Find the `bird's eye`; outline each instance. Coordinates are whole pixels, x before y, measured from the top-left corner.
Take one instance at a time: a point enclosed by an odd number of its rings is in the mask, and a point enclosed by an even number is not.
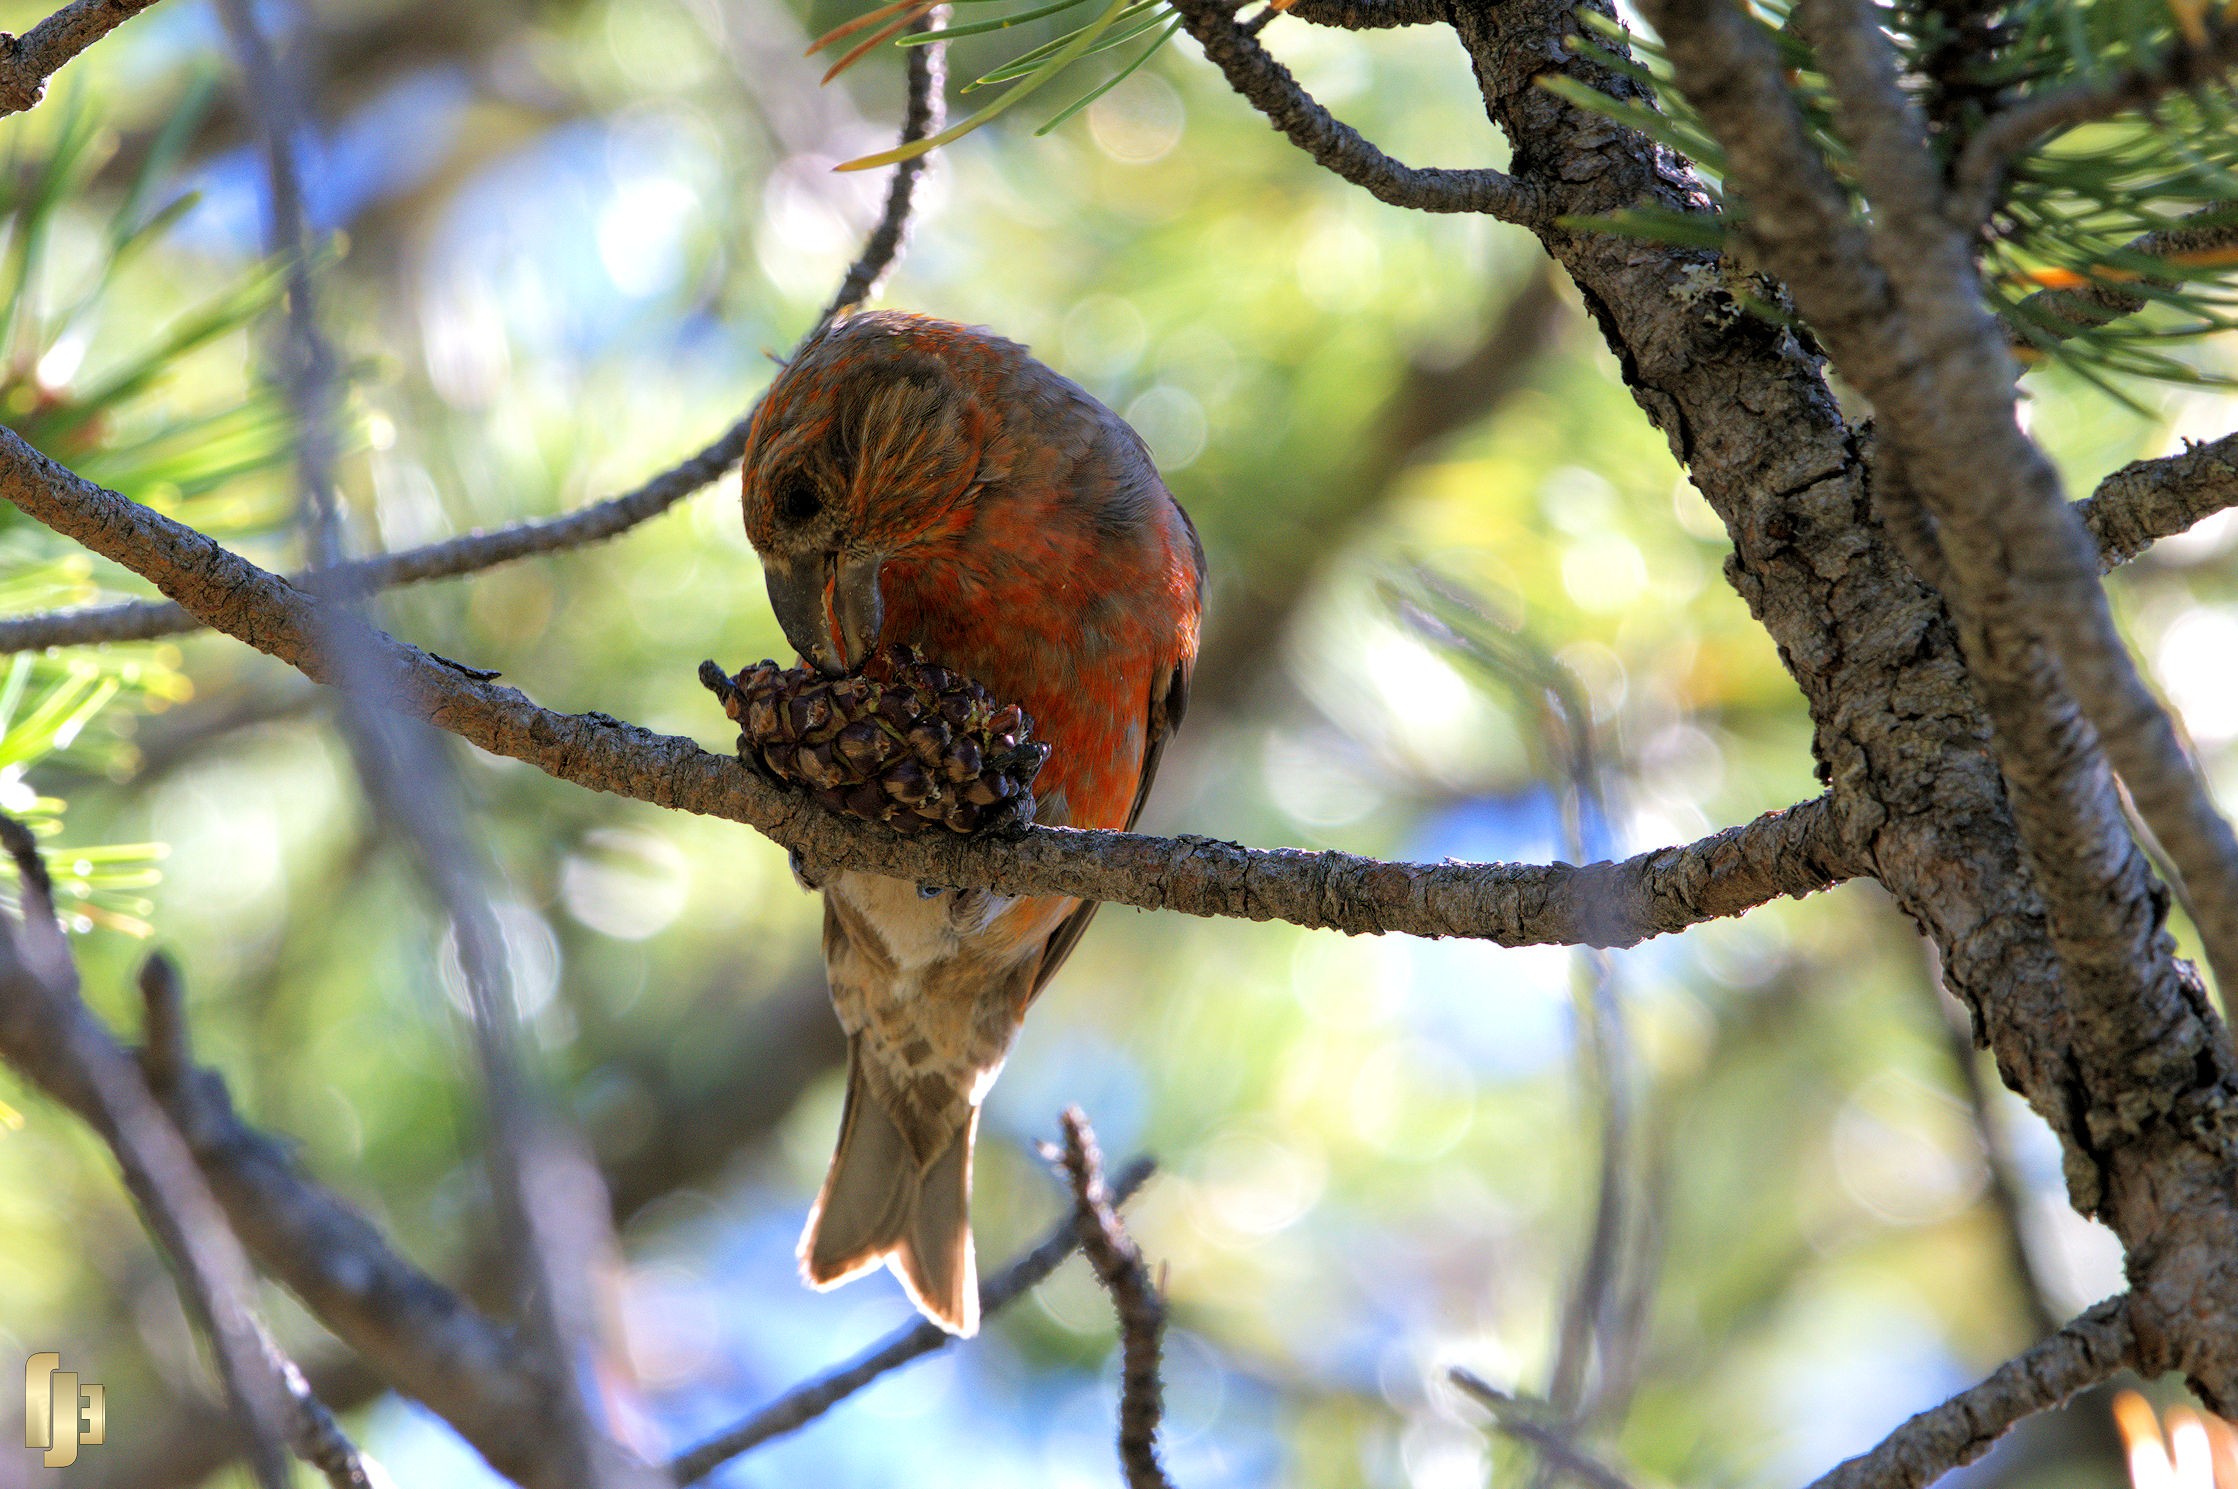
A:
[[[776,492],[776,510],[781,521],[794,525],[806,523],[817,515],[822,506],[822,497],[816,487],[804,478],[796,476],[787,480]]]

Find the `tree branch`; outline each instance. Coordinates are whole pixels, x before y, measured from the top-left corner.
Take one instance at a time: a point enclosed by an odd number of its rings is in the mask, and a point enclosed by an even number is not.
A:
[[[1964,231],[1974,234],[1993,217],[2013,162],[2045,137],[2088,123],[2110,119],[2168,96],[2219,81],[2238,61],[2238,26],[2217,19],[2217,11],[2209,6],[2204,23],[2208,29],[2200,45],[2187,44],[2180,36],[2168,52],[2147,64],[2128,67],[2096,81],[2027,96],[1991,115],[1968,141],[1955,168],[1948,216]]]
[[[80,997],[78,974],[57,920],[44,865],[29,831],[13,818],[0,816],[0,840],[16,867],[21,919],[0,926],[0,1055],[43,1091],[84,1119],[109,1144],[149,1228],[172,1258],[186,1310],[207,1338],[237,1420],[244,1431],[255,1479],[267,1489],[286,1489],[292,1475],[287,1462],[289,1399],[253,1310],[254,1274],[177,1131],[168,1123],[139,1073]]]
[[[388,1489],[388,1477],[351,1441],[313,1389],[300,1368],[267,1338],[268,1352],[290,1401],[289,1426],[291,1445],[299,1458],[319,1471],[333,1489]]]
[[[1627,101],[1649,102],[1626,75],[1566,46],[1584,11],[1613,15],[1607,0],[1453,0],[1454,19],[1490,115],[1515,145],[1514,175],[1541,192],[1558,219],[1537,235],[1579,284],[1634,394],[1734,539],[1725,574],[1773,639],[1812,711],[1815,754],[1828,778],[1840,832],[1941,952],[1944,971],[1996,1053],[2000,1072],[2060,1136],[2071,1202],[2106,1219],[2128,1247],[2139,1350],[2150,1371],[2183,1368],[2209,1404],[2238,1405],[2238,1267],[2227,1241],[2238,1221],[2223,1133],[2238,1107],[2238,1074],[2224,1054],[2226,1034],[2202,988],[2159,932],[2154,885],[2121,859],[2103,889],[2133,916],[2132,969],[2150,973],[2150,997],[2125,1003],[2076,996],[2047,932],[2046,900],[2014,825],[2020,792],[2007,790],[1989,750],[1994,728],[1974,693],[1947,610],[1873,520],[1860,433],[1844,420],[1812,341],[1736,311],[1730,262],[1704,250],[1569,231],[1560,222],[1646,205],[1672,212],[1703,211],[1708,196],[1689,167],[1645,135],[1569,103],[1543,87],[1549,70]],[[1689,5],[1657,27],[1673,58],[1701,42],[1700,65],[1730,90],[1756,86],[1727,56],[1734,7]],[[1754,222],[1789,233],[1798,252],[1824,250],[1810,223],[1787,224],[1747,192]],[[1753,133],[1728,151],[1728,167],[1765,143]],[[1790,187],[1785,161],[1773,159],[1771,191]]]
[[[1293,75],[1236,22],[1226,0],[1175,0],[1175,8],[1185,27],[1238,93],[1265,114],[1272,125],[1322,166],[1391,205],[1434,213],[1484,213],[1508,222],[1529,223],[1546,215],[1535,195],[1497,169],[1414,168],[1390,158],[1348,125],[1335,119],[1299,85]]]
[[[2031,322],[2034,337],[2064,340],[2084,330],[2104,326],[2147,307],[2148,297],[2133,286],[2141,282],[2179,283],[2179,274],[2159,275],[2148,269],[2107,266],[2079,285],[2042,289],[2022,300],[2015,313]],[[2224,205],[2207,208],[2172,226],[2141,235],[2123,246],[2123,255],[2160,260],[2179,270],[2193,256],[2217,258],[2238,250],[2238,212]],[[2023,337],[2017,348],[2024,353],[2034,344]]]
[[[2185,531],[2208,516],[2238,505],[2238,433],[2208,443],[2192,445],[2179,454],[2131,463],[2104,478],[2092,496],[2077,504],[2077,515],[2098,545],[2102,570],[2108,571],[2138,556],[2155,541]]]
[[[351,599],[414,582],[477,573],[521,558],[576,549],[623,534],[721,478],[743,456],[750,413],[702,450],[625,493],[557,517],[517,523],[413,548],[340,563],[292,576],[290,583],[322,595]],[[200,630],[202,624],[181,607],[166,601],[137,600],[0,619],[0,655],[55,646],[148,640]],[[882,212],[815,329],[871,294],[901,254],[916,184],[932,158],[925,155],[897,166]],[[900,139],[904,144],[938,130],[943,114],[944,46],[934,44],[909,49],[908,99]],[[924,18],[920,29],[937,29],[943,14],[937,10]],[[0,89],[5,87],[5,60],[0,58]],[[74,9],[96,8],[99,0],[88,0]]]
[[[726,1429],[675,1458],[668,1469],[681,1487],[697,1483],[727,1462],[776,1437],[795,1431],[884,1375],[919,1358],[956,1344],[957,1338],[928,1321],[920,1320],[899,1330],[846,1365],[795,1388],[732,1428]],[[1075,1218],[1068,1212],[1040,1245],[1011,1262],[1002,1272],[980,1284],[980,1315],[984,1321],[1033,1289],[1054,1272],[1081,1245]],[[1148,1159],[1137,1159],[1126,1167],[1111,1188],[1111,1204],[1122,1204],[1151,1176],[1154,1167]]]
[[[1117,1214],[1118,1199],[1105,1187],[1100,1149],[1082,1111],[1073,1106],[1062,1113],[1063,1145],[1049,1153],[1066,1178],[1074,1203],[1073,1229],[1086,1259],[1113,1301],[1121,1333],[1122,1367],[1118,1452],[1129,1489],[1173,1489],[1158,1459],[1156,1436],[1164,1405],[1159,1369],[1165,1306],[1140,1252]]]
[[[843,276],[839,288],[816,324],[817,331],[870,296],[898,257],[913,206],[915,188],[932,161],[932,151],[903,160],[895,166],[882,212],[857,258]],[[935,42],[907,48],[907,94],[898,146],[907,146],[941,131],[945,114],[946,44]],[[947,22],[947,6],[936,6],[908,26],[908,34],[921,34],[940,31]]]
[[[1889,417],[1910,479],[1947,534],[1941,544],[1957,587],[1948,597],[1963,626],[1981,629],[1967,653],[1979,672],[2010,664],[2017,680],[2005,707],[1992,706],[2007,766],[2029,732],[2041,739],[2037,764],[2068,754],[2081,840],[2116,864],[2135,853],[2113,793],[2084,779],[2111,765],[2166,851],[2190,897],[2206,956],[2221,987],[2238,987],[2238,841],[2119,635],[2098,574],[2098,551],[2066,502],[2057,470],[2020,428],[2002,331],[1983,305],[1968,234],[1952,224],[1922,126],[1897,84],[1893,46],[1858,0],[1809,0],[1834,45],[1820,47],[1854,135],[1875,213],[1873,237],[1919,354],[1913,364],[1853,370]],[[2048,862],[2022,799],[2021,827],[2047,877],[2072,876],[2071,850],[2062,845]],[[2055,901],[2054,934],[2081,897],[2104,897],[2105,873],[2093,869],[2096,880]],[[2067,696],[2080,706],[2099,747],[2070,739]],[[2063,959],[2074,962],[2083,938],[2070,934],[2059,943]],[[2028,661],[2035,644],[2049,649],[2050,666]],[[2102,902],[2089,917],[2104,925]],[[2141,866],[2129,878],[2150,883]],[[2117,939],[2130,928],[2105,927]]]
[[[1925,988],[1942,1024],[1953,1069],[1962,1089],[1986,1173],[1984,1203],[1995,1218],[1998,1239],[2030,1338],[2037,1341],[2056,1333],[2061,1324],[2029,1242],[2029,1191],[2026,1179],[2015,1161],[1998,1101],[1999,1089],[1983,1076],[1970,1016],[1958,1000],[1946,993],[1931,972]]]
[[[1347,30],[1385,29],[1440,24],[1450,19],[1445,0],[1297,0],[1283,12],[1316,25]]]
[[[569,1489],[616,1489],[653,1482],[649,1469],[608,1435],[580,1385],[598,1344],[590,1275],[614,1246],[607,1203],[574,1135],[553,1114],[521,1053],[507,948],[485,888],[481,856],[449,761],[432,735],[380,705],[380,660],[354,600],[324,603],[311,617],[316,644],[331,666],[339,694],[338,716],[372,813],[396,829],[425,893],[450,927],[467,995],[468,1019],[489,1130],[488,1170],[515,1289],[529,1368],[538,1376],[548,1440],[537,1474]],[[314,122],[246,0],[216,0],[220,16],[234,48],[265,157],[271,251],[284,262],[287,284],[277,377],[293,417],[298,473],[298,514],[315,569],[340,562],[346,544],[334,475],[342,385],[339,362],[320,324],[312,266],[314,243],[296,151]]]
[[[557,517],[523,522],[400,551],[376,555],[290,576],[289,583],[317,594],[350,599],[409,583],[480,572],[522,558],[578,548],[621,535],[717,480],[738,463],[744,449],[749,420],[741,419],[705,448],[630,491]],[[203,623],[172,602],[140,600],[0,620],[0,654],[65,645],[147,640],[201,629]]]
[[[0,116],[28,110],[41,101],[47,80],[61,67],[125,21],[151,6],[156,0],[77,0],[53,13],[20,37],[0,37]]]
[[[1656,0],[1650,18],[1668,39],[1678,79],[1729,151],[1729,183],[1759,217],[1766,202],[1798,207],[1796,218],[1772,211],[1777,231],[1753,233],[1848,377],[1875,403],[1885,441],[1943,531],[1949,600],[1995,726],[1993,742],[2034,864],[2050,881],[2073,880],[2072,893],[2049,890],[2060,957],[2105,1007],[2135,1002],[2138,977],[2165,965],[2145,944],[2152,930],[2136,912],[2150,894],[2104,769],[2118,770],[2200,906],[2199,930],[2220,982],[2238,987],[2238,845],[2122,643],[2097,576],[2096,554],[2066,504],[2057,473],[2018,427],[2003,337],[1982,304],[1967,241],[1941,213],[1940,177],[1924,143],[1924,129],[1896,84],[1889,40],[1854,0],[1816,0],[1800,12],[1836,93],[1837,117],[1857,150],[1859,176],[1874,204],[1871,234],[1857,224],[1808,135],[1767,37],[1726,0]],[[1826,241],[1847,245],[1829,260]]]
[[[1841,1465],[1812,1484],[1809,1489],[1920,1489],[1949,1471],[1979,1459],[2006,1432],[2024,1418],[2059,1405],[2074,1394],[2109,1377],[2129,1363],[2134,1343],[2127,1295],[2099,1303],[2053,1335],[2021,1353],[1977,1385],[1908,1420],[1874,1449]]]
[[[1863,870],[1838,844],[1824,806],[1806,805],[1702,841],[1601,866],[1403,865],[1340,854],[1242,848],[1201,838],[1160,839],[1113,832],[1034,828],[1016,842],[909,837],[831,814],[687,740],[660,735],[598,715],[561,715],[539,708],[522,695],[373,631],[365,640],[379,660],[385,704],[578,785],[745,823],[815,861],[932,883],[982,885],[1010,893],[1058,893],[1194,914],[1280,920],[1347,931],[1483,937],[1507,945],[1571,943],[1625,945],[1785,895],[1808,894]],[[184,525],[83,480],[0,429],[0,494],[36,519],[142,574],[205,621],[325,682],[333,666],[316,642],[320,602]]]
[[[615,1127],[591,1129],[592,1145],[603,1153],[613,1141],[604,1175],[618,1225],[668,1195],[716,1183],[737,1155],[765,1138],[813,1082],[836,1065],[844,1052],[844,1036],[832,1014],[821,967],[741,1011],[738,1006],[739,968],[720,966],[685,1004],[722,1015],[706,1028],[697,1019],[684,1028],[631,1028],[641,1039],[611,1053],[607,1067],[650,1103]],[[223,1418],[194,1397],[176,1402],[167,1421],[140,1420],[136,1450],[129,1456],[101,1454],[84,1489],[165,1489],[206,1479],[232,1458],[235,1444]],[[339,1412],[361,1407],[389,1389],[385,1379],[353,1353],[313,1363],[320,1398]],[[483,1235],[457,1273],[456,1294],[485,1307],[497,1306],[508,1269],[491,1236]],[[690,1070],[705,1073],[705,1081],[680,1078],[672,1055],[688,1045]],[[143,1063],[169,1044],[151,1031]]]
[[[256,1260],[336,1336],[368,1361],[390,1387],[421,1402],[455,1429],[500,1472],[530,1486],[559,1482],[538,1467],[548,1459],[552,1430],[546,1396],[514,1336],[397,1254],[375,1226],[341,1198],[301,1174],[284,1146],[240,1121],[220,1076],[193,1064],[176,979],[167,963],[157,958],[142,973],[148,1042],[140,1057],[151,1087],[183,1137],[224,1212]]]

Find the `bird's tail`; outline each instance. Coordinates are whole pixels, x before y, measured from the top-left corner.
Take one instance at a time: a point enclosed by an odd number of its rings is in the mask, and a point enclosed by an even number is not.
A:
[[[852,1039],[842,1125],[834,1157],[797,1251],[805,1281],[820,1290],[838,1286],[884,1263],[892,1269],[921,1313],[944,1330],[964,1338],[975,1334],[978,1324],[978,1287],[968,1211],[972,1158],[978,1112],[976,1103],[930,1161],[921,1163],[893,1118],[869,1090],[861,1069],[861,1042]]]

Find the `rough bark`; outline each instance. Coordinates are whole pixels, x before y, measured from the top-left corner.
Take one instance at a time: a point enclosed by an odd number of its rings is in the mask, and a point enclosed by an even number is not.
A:
[[[1814,352],[1782,329],[1740,312],[1728,290],[1741,270],[1712,254],[1555,226],[1534,229],[1579,286],[1636,397],[1726,525],[1735,545],[1727,577],[1775,639],[1808,704],[1839,833],[1938,947],[1950,986],[1967,1005],[2003,1076],[2061,1136],[2071,1197],[2081,1211],[2104,1217],[2128,1247],[2136,1344],[2146,1369],[2184,1368],[2210,1404],[2238,1408],[2238,1195],[2233,1166],[2238,1091],[2222,1027],[2156,927],[2163,904],[2128,905],[2150,919],[2153,972],[2164,997],[2153,1009],[2072,1008],[2038,893],[1947,611],[1891,545],[1872,508],[1858,436],[1843,420]],[[1560,0],[1461,0],[1452,12],[1491,115],[1515,145],[1510,177],[1564,215],[1591,216],[1639,205],[1698,212],[1710,206],[1682,163],[1638,134],[1565,104],[1535,82],[1559,70],[1619,97],[1637,90],[1564,47],[1577,23]]]

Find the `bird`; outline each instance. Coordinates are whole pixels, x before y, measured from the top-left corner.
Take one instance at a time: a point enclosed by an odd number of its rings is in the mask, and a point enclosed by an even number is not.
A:
[[[1024,709],[1050,753],[1034,785],[1039,824],[1131,829],[1189,697],[1205,589],[1205,553],[1192,522],[1164,484],[1145,441],[1117,414],[1014,342],[986,330],[914,313],[881,309],[851,314],[812,334],[783,366],[750,421],[742,478],[744,519],[779,626],[806,666],[845,676],[883,648],[904,645]],[[887,1266],[922,1316],[958,1337],[977,1332],[979,1292],[968,1210],[978,1113],[1033,1003],[1077,944],[1098,905],[1056,895],[1012,897],[840,869],[801,878],[823,896],[822,948],[833,1005],[848,1039],[846,1091],[835,1152],[797,1248],[803,1280],[821,1291]]]

